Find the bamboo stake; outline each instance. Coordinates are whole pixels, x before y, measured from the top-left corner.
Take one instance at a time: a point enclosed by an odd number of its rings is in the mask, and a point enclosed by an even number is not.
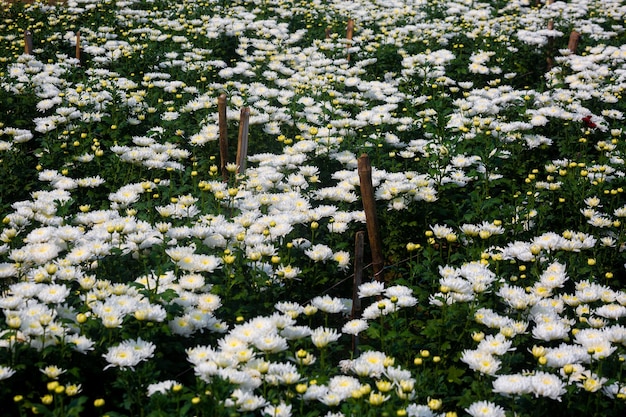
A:
[[[378,281],[382,280],[383,261],[382,250],[382,243],[378,228],[378,222],[376,212],[376,205],[371,175],[371,166],[369,158],[367,154],[362,154],[358,160],[358,172],[360,183],[361,195],[365,214],[368,237],[372,254],[372,262],[374,273],[374,278]]]
[[[358,289],[362,282],[363,271],[364,267],[364,231],[358,231],[355,236],[355,253],[354,268],[353,291],[353,301],[351,314],[351,318],[355,319],[360,316],[361,304],[360,299],[358,296]]]
[[[33,48],[33,43],[32,32],[28,30],[27,29],[24,33],[25,54],[30,55],[32,54]]]
[[[361,307],[361,303],[358,294],[358,290],[362,282],[363,271],[364,267],[364,231],[358,231],[355,236],[355,252],[354,269],[352,305],[351,318],[355,319],[360,317]],[[358,353],[358,348],[359,342],[358,335],[352,335],[352,349],[356,357]]]
[[[237,158],[237,173],[241,173],[245,171],[246,167],[246,163],[248,144],[248,137],[249,121],[250,111],[249,107],[242,108],[240,113],[239,134],[238,139]]]
[[[78,60],[80,66],[81,52],[81,42],[80,31],[77,31],[76,34],[76,42],[75,55],[77,60]]]
[[[546,58],[547,63],[547,67],[548,71],[552,69],[554,62],[552,55],[548,55],[547,60]],[[549,38],[548,43],[548,54],[552,53],[553,39],[554,38]],[[554,28],[554,20],[550,19],[548,23],[547,28],[549,30],[553,30]],[[550,6],[548,5],[552,4],[553,0],[546,0],[545,5],[546,6]]]
[[[226,94],[221,94],[218,98],[218,116],[219,136],[220,158],[220,168],[224,182],[228,181],[228,172],[226,168],[228,161],[228,148],[227,125],[227,109],[226,102],[227,98]]]
[[[581,35],[580,33],[576,31],[572,31],[569,38],[568,47],[569,51],[573,54],[577,52],[576,51]]]
[[[348,21],[347,26],[347,30],[346,37],[348,41],[347,44],[347,49],[351,48],[353,35],[354,27],[354,21],[351,17]],[[347,60],[348,61],[350,61],[350,54],[348,51]]]

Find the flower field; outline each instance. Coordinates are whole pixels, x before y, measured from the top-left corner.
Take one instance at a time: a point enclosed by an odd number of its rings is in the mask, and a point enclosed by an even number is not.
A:
[[[529,1],[413,0],[204,0],[68,0],[64,2],[0,3],[0,399],[4,416],[325,416],[622,416],[626,409],[626,180],[625,171],[626,5],[616,0]],[[360,169],[365,154],[370,162],[383,264],[377,274],[375,244],[366,244],[361,258],[358,241],[367,228]]]

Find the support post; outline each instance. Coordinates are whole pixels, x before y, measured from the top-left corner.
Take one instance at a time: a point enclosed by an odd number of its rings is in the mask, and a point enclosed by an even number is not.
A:
[[[365,233],[362,231],[358,231],[355,236],[355,248],[354,267],[353,290],[353,301],[352,305],[351,318],[355,319],[360,317],[361,305],[360,299],[358,296],[358,289],[362,282],[364,263],[364,237]]]
[[[24,33],[24,44],[25,48],[24,50],[25,54],[30,55],[32,55],[33,47],[33,41],[32,32],[28,30],[27,29]]]
[[[355,246],[354,269],[352,305],[351,318],[354,319],[359,318],[361,313],[361,302],[358,294],[358,290],[362,282],[363,271],[364,267],[364,231],[358,231],[355,236]],[[355,356],[358,356],[358,350],[359,340],[358,335],[352,335],[352,350]]]
[[[351,48],[354,29],[354,21],[351,17],[347,22],[347,26],[346,37],[348,41],[347,44],[347,49]],[[350,61],[350,54],[348,51],[347,60]]]
[[[228,172],[226,168],[228,161],[228,148],[227,125],[227,96],[223,93],[218,98],[218,119],[219,137],[220,159],[220,168],[224,182],[228,181]]]
[[[572,31],[569,38],[568,47],[569,51],[573,54],[575,54],[581,35],[580,33],[576,31]]]
[[[371,174],[372,170],[370,161],[367,154],[362,154],[358,160],[358,173],[360,181],[361,196],[366,219],[366,223],[372,258],[372,263],[374,274],[374,278],[378,281],[382,280],[383,261],[382,250],[382,241],[379,233],[375,198]]]
[[[553,38],[549,38],[547,46],[548,56],[546,59],[547,66],[547,70],[549,71],[553,68],[554,62],[553,55],[552,57],[553,49]],[[554,20],[550,19],[548,23],[547,28],[550,31],[554,29]],[[548,6],[553,3],[553,0],[546,0],[545,5],[546,6]]]
[[[240,174],[244,172],[246,168],[246,164],[248,145],[248,139],[249,121],[250,111],[249,107],[245,107],[241,109],[240,116],[239,128],[238,145],[236,161],[237,165],[237,173]]]
[[[80,66],[81,54],[81,40],[80,31],[77,31],[76,34],[76,39],[75,56],[79,63]]]

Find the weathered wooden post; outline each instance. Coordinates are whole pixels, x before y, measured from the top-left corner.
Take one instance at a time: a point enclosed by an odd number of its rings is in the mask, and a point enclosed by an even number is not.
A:
[[[25,49],[24,50],[25,54],[30,55],[32,55],[33,47],[33,41],[32,32],[28,30],[27,29],[24,33],[24,45]]]
[[[354,319],[359,318],[361,313],[361,302],[358,294],[358,290],[362,282],[363,271],[364,267],[364,231],[358,231],[355,236],[355,245],[354,268],[353,286],[352,305],[351,318]],[[355,356],[358,354],[358,346],[359,342],[358,335],[352,335],[352,349]]]
[[[548,53],[548,55],[546,59],[547,63],[547,69],[548,71],[552,69],[554,62],[552,55],[553,45],[553,38],[549,38],[547,47]],[[549,30],[553,30],[554,28],[554,20],[550,19],[548,23],[547,28]],[[553,0],[546,0],[545,5],[546,6],[550,6],[548,5],[552,4]]]
[[[237,173],[239,174],[244,172],[246,168],[246,162],[248,146],[248,139],[249,121],[250,111],[249,107],[243,107],[240,112],[239,132],[238,141],[238,145],[236,161],[237,165]]]
[[[569,38],[568,47],[569,51],[573,54],[577,52],[576,51],[581,35],[580,33],[576,31],[572,31]]]
[[[352,41],[354,29],[354,19],[350,18],[347,23],[347,27],[346,36],[347,40],[348,40],[346,49],[347,48],[349,50],[352,44],[351,40]],[[348,51],[347,60],[350,61],[350,55],[349,51]]]
[[[361,196],[365,213],[368,236],[372,257],[372,263],[374,274],[374,278],[378,281],[382,280],[383,261],[382,250],[382,243],[378,228],[378,223],[376,211],[376,204],[371,174],[372,170],[369,158],[367,154],[362,154],[358,160],[358,173],[360,181]]]
[[[228,172],[226,168],[228,161],[228,148],[227,125],[227,96],[223,93],[218,98],[218,119],[219,137],[220,159],[220,168],[224,182],[228,181]]]
[[[360,299],[358,296],[358,289],[362,282],[364,263],[364,231],[358,231],[355,236],[355,250],[354,267],[353,290],[353,301],[352,305],[351,318],[360,318],[361,304]]]
[[[81,55],[81,42],[80,31],[77,31],[76,34],[76,39],[75,56],[78,61],[78,65],[80,65]]]

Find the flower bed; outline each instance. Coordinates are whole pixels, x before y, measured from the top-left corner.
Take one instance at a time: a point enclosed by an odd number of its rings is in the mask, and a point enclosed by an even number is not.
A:
[[[0,134],[1,288],[0,397],[8,415],[209,416],[235,415],[284,416],[456,416],[623,415],[626,390],[623,374],[626,340],[624,150],[624,5],[617,1],[527,2],[407,1],[103,1],[79,0],[62,5],[3,3],[0,36]],[[356,160],[364,153],[369,156],[385,265],[377,281],[368,259],[355,259],[355,233],[366,229]],[[242,108],[249,109],[249,141],[245,171],[233,163]],[[225,94],[229,162],[221,172],[218,97]],[[32,34],[33,48],[25,55],[25,30]]]

